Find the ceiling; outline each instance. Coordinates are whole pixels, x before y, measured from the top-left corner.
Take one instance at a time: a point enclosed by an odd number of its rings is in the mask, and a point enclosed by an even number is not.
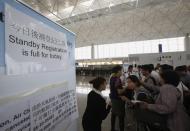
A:
[[[78,47],[85,46],[95,44],[106,44],[123,42],[165,38],[185,36],[188,33],[190,33],[190,0],[21,0],[33,8],[49,18],[63,25],[67,28],[77,34],[76,45]]]
[[[65,19],[71,19],[71,17],[75,17],[76,16],[78,17],[82,14],[87,16],[90,18],[92,14],[97,14],[101,15],[102,12],[103,14],[103,9],[107,8],[106,12],[110,10],[114,7],[118,5],[124,4],[128,4],[128,6],[135,6],[140,5],[139,2],[139,0],[19,0],[21,1],[28,4],[29,5],[36,10],[42,13],[48,17],[49,18],[55,21],[59,21],[61,20],[64,22]],[[69,23],[64,23],[67,24]],[[97,11],[98,9],[98,13]]]

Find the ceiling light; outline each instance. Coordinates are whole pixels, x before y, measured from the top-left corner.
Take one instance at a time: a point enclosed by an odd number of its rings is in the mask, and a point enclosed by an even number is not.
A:
[[[71,16],[75,16],[74,12],[73,14],[72,12]]]
[[[69,7],[70,3],[69,5],[69,1],[66,1],[65,3],[65,7]]]
[[[111,2],[110,1],[109,8],[115,5]]]
[[[54,15],[51,13],[46,16],[50,17],[53,17]]]
[[[49,19],[50,19],[54,21],[57,21],[61,19],[58,17],[58,12],[56,11],[53,12],[46,15]]]
[[[52,17],[58,14],[57,13],[56,11],[54,12],[53,12],[47,15],[48,17]]]
[[[129,2],[136,2],[138,0],[129,0]]]
[[[59,13],[56,11],[54,12],[52,13],[56,15]]]
[[[59,18],[55,16],[56,15],[51,13],[47,15],[48,18],[54,21],[58,21],[59,19]]]
[[[91,9],[90,7],[89,11],[93,11],[92,7]]]
[[[95,0],[87,0],[89,1],[81,2],[80,5],[88,7],[91,6],[94,1]]]
[[[52,6],[51,2],[49,1],[47,1],[47,4],[49,7]]]
[[[64,8],[61,12],[65,13],[66,12],[67,13],[72,11],[74,7],[75,6],[69,6],[71,7]]]

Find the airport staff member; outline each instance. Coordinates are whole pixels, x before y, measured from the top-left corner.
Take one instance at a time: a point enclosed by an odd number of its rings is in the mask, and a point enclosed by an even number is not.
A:
[[[89,83],[93,85],[93,89],[88,95],[87,102],[87,106],[84,114],[82,119],[82,123],[84,131],[101,131],[101,128],[102,120],[104,120],[107,116],[110,111],[111,107],[111,104],[106,105],[106,101],[103,97],[101,93],[101,91],[105,90],[106,88],[106,84],[107,84],[105,79],[101,77],[98,77],[89,82]]]

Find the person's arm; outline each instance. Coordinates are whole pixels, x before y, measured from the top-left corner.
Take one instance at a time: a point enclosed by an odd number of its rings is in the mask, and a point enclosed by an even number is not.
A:
[[[98,119],[104,120],[106,118],[110,111],[111,107],[110,103],[109,105],[106,105],[106,101],[102,98],[100,97],[102,96],[98,96],[95,94],[90,94],[92,95],[88,97],[88,105],[91,111],[91,113],[95,114]]]
[[[125,91],[125,89],[117,89],[117,91],[118,95],[122,95]]]
[[[98,110],[100,116],[102,120],[106,119],[106,118],[110,111],[111,107],[110,103],[107,107],[106,104],[106,102],[102,100],[100,103],[100,107],[99,105]]]
[[[166,89],[163,89],[161,90],[160,95],[161,103],[157,104],[148,104],[147,107],[148,109],[156,112],[162,114],[169,114],[175,111],[177,107],[177,99],[176,90],[174,89],[169,89],[174,87],[162,87]]]
[[[125,96],[120,96],[121,99],[126,102],[130,102],[132,101]]]

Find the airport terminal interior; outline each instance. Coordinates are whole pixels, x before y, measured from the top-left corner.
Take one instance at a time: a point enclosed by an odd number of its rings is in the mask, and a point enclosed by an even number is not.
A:
[[[0,0],[0,93],[0,131],[190,131],[190,0]]]

